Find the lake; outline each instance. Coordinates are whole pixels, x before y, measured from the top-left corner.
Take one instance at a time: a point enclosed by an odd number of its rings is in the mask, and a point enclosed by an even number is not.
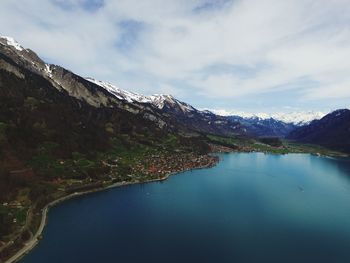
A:
[[[22,259],[20,263],[62,263],[119,262],[123,263],[146,262],[180,262],[247,263],[251,262],[346,263],[350,262],[350,160],[345,158],[336,159],[302,154],[274,155],[259,153],[232,153],[219,155],[222,160],[216,167],[185,172],[171,177],[167,181],[138,185],[126,186],[88,195],[67,201],[50,210],[48,224],[44,231],[43,239],[35,249]]]

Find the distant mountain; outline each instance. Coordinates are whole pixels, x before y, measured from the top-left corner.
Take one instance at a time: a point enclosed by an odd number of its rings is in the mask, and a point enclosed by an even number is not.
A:
[[[221,116],[224,116],[230,120],[241,123],[246,129],[248,134],[252,134],[259,137],[280,137],[282,138],[286,136],[292,131],[298,127],[309,124],[312,120],[319,119],[325,115],[321,112],[311,112],[313,111],[305,112],[277,113],[270,114],[264,113],[248,113],[239,111],[211,110],[215,113]]]
[[[346,109],[340,109],[328,114],[320,120],[314,120],[308,125],[298,128],[293,131],[288,135],[288,139],[296,140],[301,142],[317,144],[330,148],[350,153],[350,110]]]
[[[241,123],[246,128],[249,133],[259,137],[278,137],[282,138],[289,134],[293,130],[299,126],[292,123],[286,123],[282,121],[271,118],[267,118],[265,119],[257,117],[251,117],[231,116],[227,116],[228,119]]]
[[[297,126],[301,126],[309,124],[312,121],[316,119],[320,119],[327,114],[316,111],[308,111],[302,112],[304,111],[294,112],[285,113],[279,112],[270,114],[268,113],[250,113],[239,111],[216,110],[210,110],[214,113],[223,116],[236,116],[241,117],[245,119],[254,119],[265,120],[272,119],[283,122],[289,124],[293,124]]]

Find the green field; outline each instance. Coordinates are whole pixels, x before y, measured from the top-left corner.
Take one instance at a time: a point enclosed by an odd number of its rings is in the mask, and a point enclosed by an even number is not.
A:
[[[207,135],[208,142],[213,143],[217,143],[226,146],[235,148],[238,151],[253,151],[271,153],[279,154],[296,153],[308,153],[317,155],[338,156],[348,156],[347,154],[322,147],[317,145],[296,143],[296,142],[285,140],[281,140],[281,146],[277,147],[262,142],[257,139],[239,136],[235,136],[227,137],[212,135]]]

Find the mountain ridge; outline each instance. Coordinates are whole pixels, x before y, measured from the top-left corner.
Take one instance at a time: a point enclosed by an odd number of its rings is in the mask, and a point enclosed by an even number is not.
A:
[[[264,113],[251,113],[242,111],[238,111],[232,110],[233,111],[222,110],[218,110],[212,109],[211,111],[219,115],[226,116],[231,116],[240,117],[244,119],[258,119],[262,120],[273,119],[289,124],[293,124],[297,126],[301,126],[309,124],[312,120],[319,119],[326,115],[326,113],[318,111],[302,111],[286,112]]]
[[[296,129],[289,134],[287,138],[293,140],[299,141],[304,143],[308,143],[321,145],[333,149],[338,150],[349,153],[350,151],[350,109],[339,109],[328,114],[321,119],[312,121],[310,124]]]
[[[170,126],[168,127],[182,130],[186,133],[198,132],[201,133],[209,133],[227,136],[234,135],[257,136],[271,136],[284,137],[296,127],[306,125],[313,120],[324,115],[320,112],[312,112],[288,114],[283,114],[277,113],[268,115],[264,113],[250,114],[242,112],[235,112],[239,115],[232,115],[234,112],[224,114],[215,110],[201,110],[197,109],[191,105],[177,99],[171,95],[159,94],[147,96],[122,89],[113,84],[88,77],[83,78],[60,66],[46,63],[35,53],[29,49],[25,49],[11,37],[0,38],[0,43],[4,54],[8,55],[17,63],[44,77],[55,87],[60,91],[65,90],[71,96],[84,101],[95,107],[117,107],[135,114],[142,114],[144,118],[154,121],[160,127]],[[7,70],[20,75],[16,70],[7,65]]]
[[[110,83],[94,79],[89,77],[83,78],[60,66],[46,63],[36,54],[32,51],[21,46],[14,38],[5,36],[0,36],[0,45],[12,48],[7,50],[9,54],[14,53],[20,54],[17,62],[22,62],[23,59],[31,66],[33,71],[43,75],[54,84],[57,89],[64,89],[68,91],[70,95],[80,98],[86,99],[89,103],[95,106],[117,104],[119,103],[114,99],[123,100],[130,103],[150,104],[161,110],[165,104],[173,105],[180,109],[183,113],[187,112],[190,113],[196,111],[208,122],[214,123],[218,120],[211,120],[213,115],[208,112],[213,113],[220,122],[228,123],[226,118],[220,118],[228,116],[231,121],[235,119],[234,117],[241,117],[245,120],[250,122],[255,121],[272,119],[283,122],[286,124],[292,124],[298,126],[309,124],[313,119],[319,119],[325,115],[323,112],[303,112],[281,113],[268,114],[264,113],[248,113],[236,111],[212,110],[199,110],[187,103],[180,101],[171,95],[157,94],[147,96],[122,89]],[[109,98],[105,96],[104,92],[100,90],[95,93],[93,97],[91,94],[80,94],[79,91],[84,90],[77,84],[74,90],[69,89],[64,77],[70,74],[79,78],[81,83],[84,79],[106,90],[113,95],[113,99]],[[243,127],[239,132],[245,133]],[[212,129],[206,129],[207,132]],[[232,131],[233,134],[237,131]],[[60,79],[63,81],[56,81]]]

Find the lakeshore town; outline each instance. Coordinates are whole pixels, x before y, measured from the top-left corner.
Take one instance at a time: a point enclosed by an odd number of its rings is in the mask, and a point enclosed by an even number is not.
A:
[[[196,155],[189,153],[187,154],[171,155],[167,156],[153,155],[147,157],[143,160],[138,162],[132,167],[133,173],[139,173],[156,178],[162,178],[170,174],[190,170],[197,168],[210,167],[214,166],[218,161],[218,156],[202,155]]]
[[[111,173],[105,177],[96,179],[88,178],[80,180],[78,179],[57,179],[52,183],[58,186],[56,191],[51,195],[58,199],[73,193],[88,192],[103,188],[113,184],[122,185],[145,182],[150,181],[165,180],[169,175],[198,168],[203,168],[215,166],[219,162],[219,157],[212,155],[201,155],[190,153],[179,152],[170,154],[151,154],[134,162],[130,169],[130,173],[122,176],[112,172],[118,168],[120,160],[116,159],[113,163],[102,163],[107,167],[111,168]],[[30,200],[19,195],[17,199],[10,202],[0,203],[1,209],[8,211],[8,216],[12,225],[13,233],[0,239],[0,259],[11,254],[33,237],[35,230],[39,223],[40,214],[38,210],[32,207]],[[49,201],[53,201],[50,197]]]

